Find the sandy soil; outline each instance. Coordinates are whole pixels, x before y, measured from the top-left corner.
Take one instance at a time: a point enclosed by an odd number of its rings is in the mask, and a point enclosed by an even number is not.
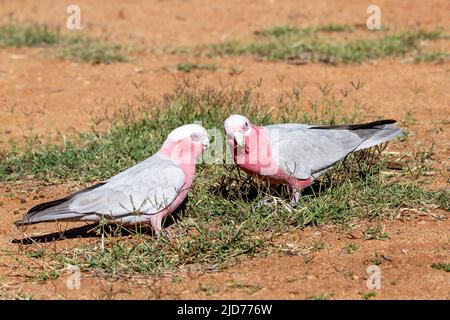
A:
[[[31,296],[35,299],[202,299],[303,299],[324,295],[332,299],[362,299],[364,294],[376,291],[376,299],[450,299],[449,274],[431,267],[433,263],[448,262],[450,246],[450,214],[441,210],[428,214],[405,210],[393,221],[380,221],[389,238],[385,240],[364,240],[363,232],[369,226],[373,226],[376,222],[369,223],[361,222],[348,229],[337,226],[309,227],[302,230],[277,236],[274,241],[276,250],[266,255],[249,258],[241,258],[225,270],[215,272],[204,270],[198,265],[189,265],[179,271],[160,277],[138,276],[125,276],[113,279],[102,277],[94,273],[81,273],[81,289],[68,289],[66,283],[72,272],[62,271],[59,279],[43,282],[38,281],[37,274],[46,263],[17,253],[25,248],[50,252],[73,249],[82,244],[100,244],[100,237],[71,238],[67,240],[33,244],[29,247],[11,243],[11,240],[24,238],[24,234],[11,225],[20,213],[6,215],[1,219],[0,248],[4,254],[0,263],[2,278],[0,295],[7,298]],[[15,208],[25,207],[70,191],[74,186],[46,186],[34,183],[20,182],[0,187],[0,199],[4,200],[6,194],[18,194],[13,200],[3,203],[2,211],[13,212]],[[35,225],[26,229],[25,234],[35,236],[46,235],[63,230],[84,226],[79,223],[70,225],[61,224],[58,228],[53,224]],[[374,264],[376,258],[381,274],[381,289],[372,290],[367,287],[368,267]],[[27,197],[33,199],[23,203]]]
[[[361,80],[366,84],[354,95],[367,104],[369,118],[384,117],[402,120],[410,109],[418,122],[408,127],[412,134],[412,143],[419,140],[424,144],[437,143],[437,174],[433,178],[432,188],[448,188],[450,151],[448,125],[450,105],[450,64],[412,64],[404,59],[386,59],[355,65],[328,66],[319,64],[293,65],[282,63],[257,62],[249,57],[201,59],[192,57],[163,54],[161,48],[216,43],[227,40],[252,38],[255,30],[278,24],[315,25],[332,22],[359,26],[365,24],[367,2],[356,0],[341,2],[320,0],[316,1],[132,1],[126,6],[120,1],[109,1],[107,6],[100,1],[80,1],[84,31],[93,36],[105,36],[120,43],[137,44],[143,48],[130,63],[93,66],[50,58],[43,49],[0,49],[0,150],[30,134],[55,136],[59,132],[70,135],[88,130],[92,124],[91,118],[103,111],[104,106],[113,101],[126,101],[143,92],[158,99],[171,90],[175,81],[187,77],[197,80],[202,85],[246,87],[263,79],[258,89],[269,104],[297,84],[307,83],[305,97],[316,97],[320,94],[317,84],[330,83],[336,96],[354,80]],[[33,205],[66,194],[76,186],[44,186],[39,180],[0,184],[0,297],[67,298],[171,298],[238,298],[301,299],[324,294],[334,298],[361,299],[369,290],[366,285],[367,269],[376,253],[381,258],[382,288],[376,291],[376,299],[421,298],[450,299],[450,277],[448,273],[430,267],[437,262],[450,263],[450,225],[448,212],[433,212],[434,216],[412,214],[399,220],[382,222],[392,239],[384,241],[367,241],[362,239],[363,222],[349,232],[336,227],[309,228],[282,236],[277,240],[285,251],[240,261],[225,271],[181,271],[159,278],[141,277],[113,280],[92,274],[83,274],[81,290],[67,290],[65,276],[43,283],[32,279],[26,264],[21,264],[10,253],[20,249],[9,241],[22,235],[11,223]],[[378,1],[382,11],[382,23],[394,29],[449,27],[450,15],[450,2],[443,0],[421,1],[403,2]],[[0,22],[14,17],[21,21],[39,22],[63,29],[67,15],[65,10],[70,1],[0,1]],[[170,70],[176,63],[194,61],[216,64],[218,71],[187,75]],[[99,239],[73,239],[42,245],[47,249],[76,247],[79,243],[100,241]],[[33,226],[27,233],[39,234],[57,231],[54,225]],[[229,75],[231,64],[245,70],[239,75]],[[359,248],[347,254],[343,248],[354,242]],[[322,242],[326,247],[318,252],[307,248]],[[421,92],[415,99],[414,88],[421,88]]]

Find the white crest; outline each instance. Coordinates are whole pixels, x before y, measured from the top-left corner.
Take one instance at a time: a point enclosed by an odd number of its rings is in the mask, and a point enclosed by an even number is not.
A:
[[[226,132],[229,133],[233,132],[234,130],[238,130],[240,129],[246,124],[250,125],[251,123],[248,118],[245,117],[241,115],[231,115],[225,120],[224,125]]]
[[[184,125],[177,128],[170,132],[170,133],[166,139],[174,142],[182,140],[191,136],[194,134],[198,134],[202,138],[207,136],[207,133],[205,129],[201,126],[197,124],[187,124],[189,125]]]

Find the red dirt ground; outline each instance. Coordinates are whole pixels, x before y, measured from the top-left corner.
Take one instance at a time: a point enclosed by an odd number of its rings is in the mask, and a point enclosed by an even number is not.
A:
[[[175,80],[185,77],[197,80],[201,85],[245,87],[262,79],[262,85],[257,89],[268,103],[272,103],[283,93],[299,83],[307,83],[305,97],[319,97],[318,84],[331,84],[336,95],[353,80],[365,81],[365,86],[354,95],[370,107],[368,117],[404,119],[408,110],[413,110],[418,123],[407,126],[412,135],[410,147],[418,140],[425,145],[436,143],[436,173],[430,181],[430,188],[449,188],[450,149],[448,127],[450,104],[450,64],[413,64],[404,59],[384,59],[361,64],[332,66],[320,64],[292,65],[283,63],[259,62],[247,57],[210,59],[164,54],[161,49],[252,38],[255,30],[281,24],[316,25],[333,22],[359,26],[365,24],[367,2],[358,0],[341,2],[320,0],[316,1],[129,1],[127,5],[115,0],[103,5],[101,1],[80,1],[84,31],[93,36],[106,36],[113,41],[125,44],[138,44],[142,49],[132,62],[94,66],[50,58],[43,49],[0,49],[0,150],[9,148],[12,141],[19,141],[30,134],[55,136],[59,132],[68,135],[89,130],[91,123],[89,116],[101,113],[106,103],[133,99],[135,94],[143,92],[157,99],[170,92]],[[42,283],[30,277],[30,271],[5,251],[18,251],[18,246],[9,242],[22,234],[11,224],[33,204],[67,195],[70,186],[44,186],[39,180],[0,184],[0,297],[8,298],[25,297],[52,299],[68,298],[119,299],[192,298],[303,299],[324,294],[333,299],[361,299],[369,290],[366,285],[367,269],[376,253],[381,258],[382,288],[376,291],[375,299],[450,299],[450,274],[430,267],[432,263],[450,262],[450,212],[433,212],[434,216],[407,212],[400,219],[381,221],[391,238],[385,241],[363,240],[362,233],[366,225],[362,222],[349,231],[336,227],[313,227],[280,236],[276,241],[285,251],[269,253],[266,257],[247,258],[220,272],[196,270],[191,272],[181,271],[159,278],[137,276],[132,279],[111,280],[94,274],[83,274],[81,290],[67,290],[65,276]],[[402,2],[378,1],[382,11],[382,23],[394,29],[450,27],[450,2],[434,0],[428,1],[415,0]],[[19,20],[43,23],[63,29],[67,15],[64,11],[71,1],[0,1],[0,24],[13,16]],[[219,70],[186,75],[168,70],[178,62],[194,61],[215,64]],[[100,241],[95,239],[73,239],[45,245],[45,248],[74,248],[81,242]],[[37,225],[26,232],[37,234],[56,231],[55,225]],[[240,75],[229,75],[229,69],[232,64],[244,70]],[[346,254],[342,248],[356,243],[359,248]],[[319,251],[309,249],[319,242],[326,247]],[[414,99],[413,87],[421,87],[421,93]],[[449,47],[449,40],[432,45]]]

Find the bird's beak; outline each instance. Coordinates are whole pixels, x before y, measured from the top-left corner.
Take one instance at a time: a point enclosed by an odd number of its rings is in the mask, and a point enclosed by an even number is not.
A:
[[[245,141],[243,133],[239,132],[240,131],[235,131],[233,134],[235,142],[236,142],[239,147],[244,148],[245,146]]]
[[[206,137],[202,140],[203,149],[205,149],[209,147],[210,143],[209,139],[210,138]]]

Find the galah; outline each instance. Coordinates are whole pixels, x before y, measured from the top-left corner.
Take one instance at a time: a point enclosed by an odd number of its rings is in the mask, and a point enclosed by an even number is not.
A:
[[[162,231],[162,220],[177,208],[186,197],[194,178],[196,161],[203,151],[209,144],[209,139],[206,131],[202,126],[195,124],[189,124],[177,128],[170,133],[159,151],[147,159],[104,181],[88,188],[77,192],[65,198],[40,204],[30,209],[23,219],[14,223],[19,226],[47,221],[99,221],[103,219],[123,225],[150,224],[158,235]]]
[[[272,185],[285,184],[291,187],[293,196],[291,200],[294,205],[298,202],[301,190],[309,185],[326,171],[348,155],[353,152],[374,146],[390,140],[400,135],[403,131],[394,124],[396,120],[382,120],[363,124],[349,125],[327,126],[300,124],[279,124],[264,126],[258,126],[253,124],[245,117],[241,115],[231,115],[224,123],[227,139],[232,152],[235,163],[247,173],[263,180]]]

